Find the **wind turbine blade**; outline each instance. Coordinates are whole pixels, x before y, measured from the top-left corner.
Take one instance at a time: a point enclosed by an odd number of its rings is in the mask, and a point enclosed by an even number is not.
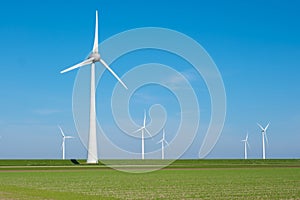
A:
[[[262,129],[260,130],[264,130],[264,129],[258,122],[257,125]]]
[[[166,141],[165,136],[165,129],[163,129],[163,140],[162,138],[163,142],[164,142],[168,145],[170,144]]]
[[[270,124],[270,121],[265,128],[264,130],[266,131],[268,128]]]
[[[269,145],[267,134],[265,132],[264,137],[265,135],[267,145]]]
[[[144,127],[145,132],[150,135],[151,138],[152,136],[149,131],[145,128]]]
[[[76,137],[70,136],[65,136],[66,139],[71,139]]]
[[[144,109],[144,115],[143,126],[145,129],[146,125],[146,111]]]
[[[247,132],[246,139],[244,140],[248,141],[248,134]]]
[[[249,149],[251,149],[249,142],[248,141],[246,142]]]
[[[65,135],[61,127],[59,126],[58,126],[63,137],[65,137]]]
[[[63,137],[63,139],[61,149],[65,148],[64,147],[64,143],[65,141]]]
[[[136,133],[142,130],[143,128],[142,126],[141,128],[133,132],[134,133]]]
[[[98,12],[96,9],[96,14],[95,29],[95,33],[94,42],[93,49],[93,53],[98,53]]]
[[[164,141],[168,146],[169,144],[165,139]]]
[[[100,59],[100,62],[104,65],[106,69],[108,69],[117,80],[123,85],[125,89],[129,89],[127,87],[123,82],[115,73],[107,64],[104,60]]]
[[[83,61],[77,64],[62,71],[59,73],[64,73],[80,67],[90,64],[93,62],[93,58],[89,58],[89,59]]]
[[[157,144],[164,142],[163,141],[163,139],[162,139],[158,141]]]

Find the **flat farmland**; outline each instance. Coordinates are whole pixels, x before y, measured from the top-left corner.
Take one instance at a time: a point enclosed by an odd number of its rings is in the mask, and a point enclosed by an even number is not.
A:
[[[0,161],[0,199],[300,199],[300,160],[224,160],[178,160],[168,167],[149,173],[127,173],[108,168],[100,164],[91,166],[82,164],[74,165],[70,161],[30,160],[15,161],[9,160]],[[158,165],[161,161],[133,161],[128,160],[115,162],[119,165],[141,167],[151,165]]]

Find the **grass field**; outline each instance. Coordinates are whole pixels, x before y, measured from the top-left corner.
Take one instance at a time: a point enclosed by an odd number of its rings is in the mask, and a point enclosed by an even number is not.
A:
[[[155,172],[138,174],[126,173],[107,168],[100,164],[95,166],[75,165],[71,161],[35,160],[24,161],[2,160],[0,163],[0,199],[300,199],[300,160],[197,160],[178,160],[168,167]],[[158,161],[132,161],[115,161],[116,164],[133,165],[137,165],[162,164]]]

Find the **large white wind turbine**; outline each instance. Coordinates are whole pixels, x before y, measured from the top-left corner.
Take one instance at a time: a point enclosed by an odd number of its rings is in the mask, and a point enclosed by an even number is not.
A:
[[[62,159],[65,160],[65,140],[68,139],[75,138],[71,136],[66,136],[63,131],[61,127],[59,126],[58,126],[62,135]]]
[[[146,125],[146,111],[144,111],[144,118],[142,127],[137,130],[134,132],[132,133],[136,133],[140,131],[141,131],[141,135],[142,147],[142,159],[144,159],[144,155],[145,151],[144,146],[144,136],[145,132],[149,134],[151,136],[150,132],[147,130]]]
[[[79,63],[60,72],[60,73],[64,73],[83,66],[91,64],[91,68],[90,97],[90,114],[89,133],[88,150],[88,154],[87,163],[98,163],[97,143],[96,134],[96,115],[95,94],[95,64],[96,62],[100,62],[107,70],[109,70],[112,75],[127,89],[127,87],[122,81],[108,65],[100,56],[98,49],[98,13],[96,10],[95,36],[94,39],[94,43],[93,47],[92,52],[87,59]]]
[[[248,134],[247,132],[246,138],[243,140],[241,141],[244,142],[244,158],[247,159],[247,146],[250,147],[248,141]]]
[[[270,124],[269,122],[265,128],[263,128],[263,126],[258,123],[256,124],[260,127],[262,135],[262,155],[264,160],[265,158],[265,138],[267,143],[268,143],[268,139],[266,133],[267,130]]]
[[[163,128],[163,135],[162,139],[157,143],[161,143],[161,149],[162,157],[162,161],[164,158],[164,144],[169,145],[169,144],[165,139],[165,131]]]

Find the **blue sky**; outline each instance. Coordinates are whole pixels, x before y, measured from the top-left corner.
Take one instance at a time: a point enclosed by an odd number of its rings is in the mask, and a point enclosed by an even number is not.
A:
[[[272,122],[268,131],[269,146],[267,148],[267,157],[276,158],[300,158],[300,152],[300,87],[300,22],[299,1],[293,1],[190,1],[136,1],[107,0],[103,1],[30,1],[13,1],[1,3],[0,12],[0,50],[1,54],[0,93],[0,158],[61,158],[61,140],[57,124],[61,125],[65,132],[76,137],[77,134],[72,115],[72,93],[76,72],[60,75],[61,70],[85,58],[92,47],[94,31],[94,21],[95,9],[99,10],[99,42],[128,29],[151,26],[169,28],[183,33],[194,39],[206,49],[218,67],[224,82],[227,98],[227,115],[225,125],[220,139],[208,158],[243,158],[243,144],[239,141],[244,138],[248,130],[250,143],[249,158],[261,158],[261,135],[256,123],[266,124]],[[131,112],[137,124],[141,122],[144,107],[148,107],[153,103],[171,102],[168,109],[172,113],[178,109],[167,91],[159,93],[160,89],[155,88],[149,89],[145,88],[138,91],[144,96],[154,97],[158,93],[160,98],[140,103],[138,98],[131,103],[138,106]],[[126,55],[114,64],[127,63],[129,71],[131,65],[151,62],[157,53],[149,51]],[[86,158],[85,149],[78,138],[67,141],[67,158]],[[200,133],[184,157],[196,159],[203,138]],[[109,85],[96,97],[106,99],[99,107],[108,103],[113,85]],[[192,84],[199,86],[198,91],[206,90],[203,80],[199,76]],[[208,96],[204,94],[202,107],[204,111],[210,108]],[[204,124],[209,122],[209,112],[203,112]],[[165,62],[172,64],[172,56],[164,55]],[[108,113],[105,126],[110,127],[114,125],[110,122]],[[127,67],[116,71],[121,75],[126,72]],[[104,82],[111,83],[109,74]],[[185,65],[184,71],[190,67]]]

